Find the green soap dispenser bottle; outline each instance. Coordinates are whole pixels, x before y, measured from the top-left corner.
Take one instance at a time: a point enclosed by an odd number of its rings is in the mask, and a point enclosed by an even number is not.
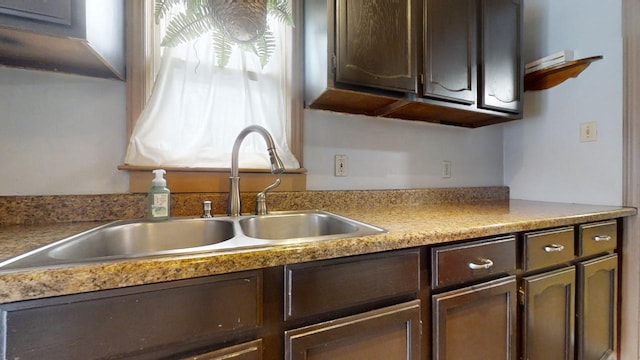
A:
[[[152,181],[152,186],[148,194],[148,218],[152,220],[165,220],[170,218],[170,191],[166,186],[166,181],[163,176],[167,172],[162,169],[153,170],[155,177]]]

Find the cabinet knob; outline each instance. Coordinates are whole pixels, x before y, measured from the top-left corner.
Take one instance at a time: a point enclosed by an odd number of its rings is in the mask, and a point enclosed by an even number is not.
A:
[[[494,264],[492,260],[488,259],[487,259],[482,258],[478,259],[480,263],[469,262],[468,266],[469,268],[473,270],[487,269],[491,268]]]

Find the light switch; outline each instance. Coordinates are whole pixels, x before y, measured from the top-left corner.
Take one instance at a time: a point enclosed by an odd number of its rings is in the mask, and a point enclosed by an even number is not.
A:
[[[580,142],[592,142],[597,140],[597,122],[587,122],[585,123],[581,123],[580,126]]]

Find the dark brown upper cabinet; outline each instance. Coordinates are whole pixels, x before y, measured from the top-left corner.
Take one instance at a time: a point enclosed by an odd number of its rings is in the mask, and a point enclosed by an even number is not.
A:
[[[479,2],[480,6],[480,38],[481,44],[480,48],[479,75],[481,87],[479,94],[479,107],[486,109],[493,109],[499,111],[518,113],[522,113],[522,98],[524,90],[524,76],[521,56],[522,30],[522,7],[521,0],[484,0]]]
[[[521,56],[522,32],[522,0],[382,0],[373,2],[364,0],[305,0],[304,5],[305,49],[305,99],[307,107],[363,115],[423,121],[468,127],[478,127],[518,119],[522,117],[523,65]]]
[[[424,94],[428,97],[439,98],[469,104],[475,103],[475,94],[477,90],[476,78],[476,15],[477,9],[475,0],[429,0],[426,4],[425,44],[424,49],[425,69]]]
[[[414,5],[412,0],[391,1],[349,0],[338,0],[336,10],[336,82],[405,92],[416,92],[416,51],[417,41],[415,35],[417,31],[412,12]],[[377,55],[372,53],[372,49],[385,49]]]
[[[97,77],[125,80],[124,0],[97,1],[75,0],[0,0],[0,65],[43,70]]]

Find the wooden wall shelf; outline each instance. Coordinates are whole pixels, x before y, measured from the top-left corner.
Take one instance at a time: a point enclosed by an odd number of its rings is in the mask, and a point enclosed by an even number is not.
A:
[[[571,61],[547,68],[535,71],[525,75],[524,82],[524,90],[526,91],[545,90],[560,84],[561,83],[572,77],[575,78],[594,61],[601,60],[604,56],[595,56],[572,61]]]

